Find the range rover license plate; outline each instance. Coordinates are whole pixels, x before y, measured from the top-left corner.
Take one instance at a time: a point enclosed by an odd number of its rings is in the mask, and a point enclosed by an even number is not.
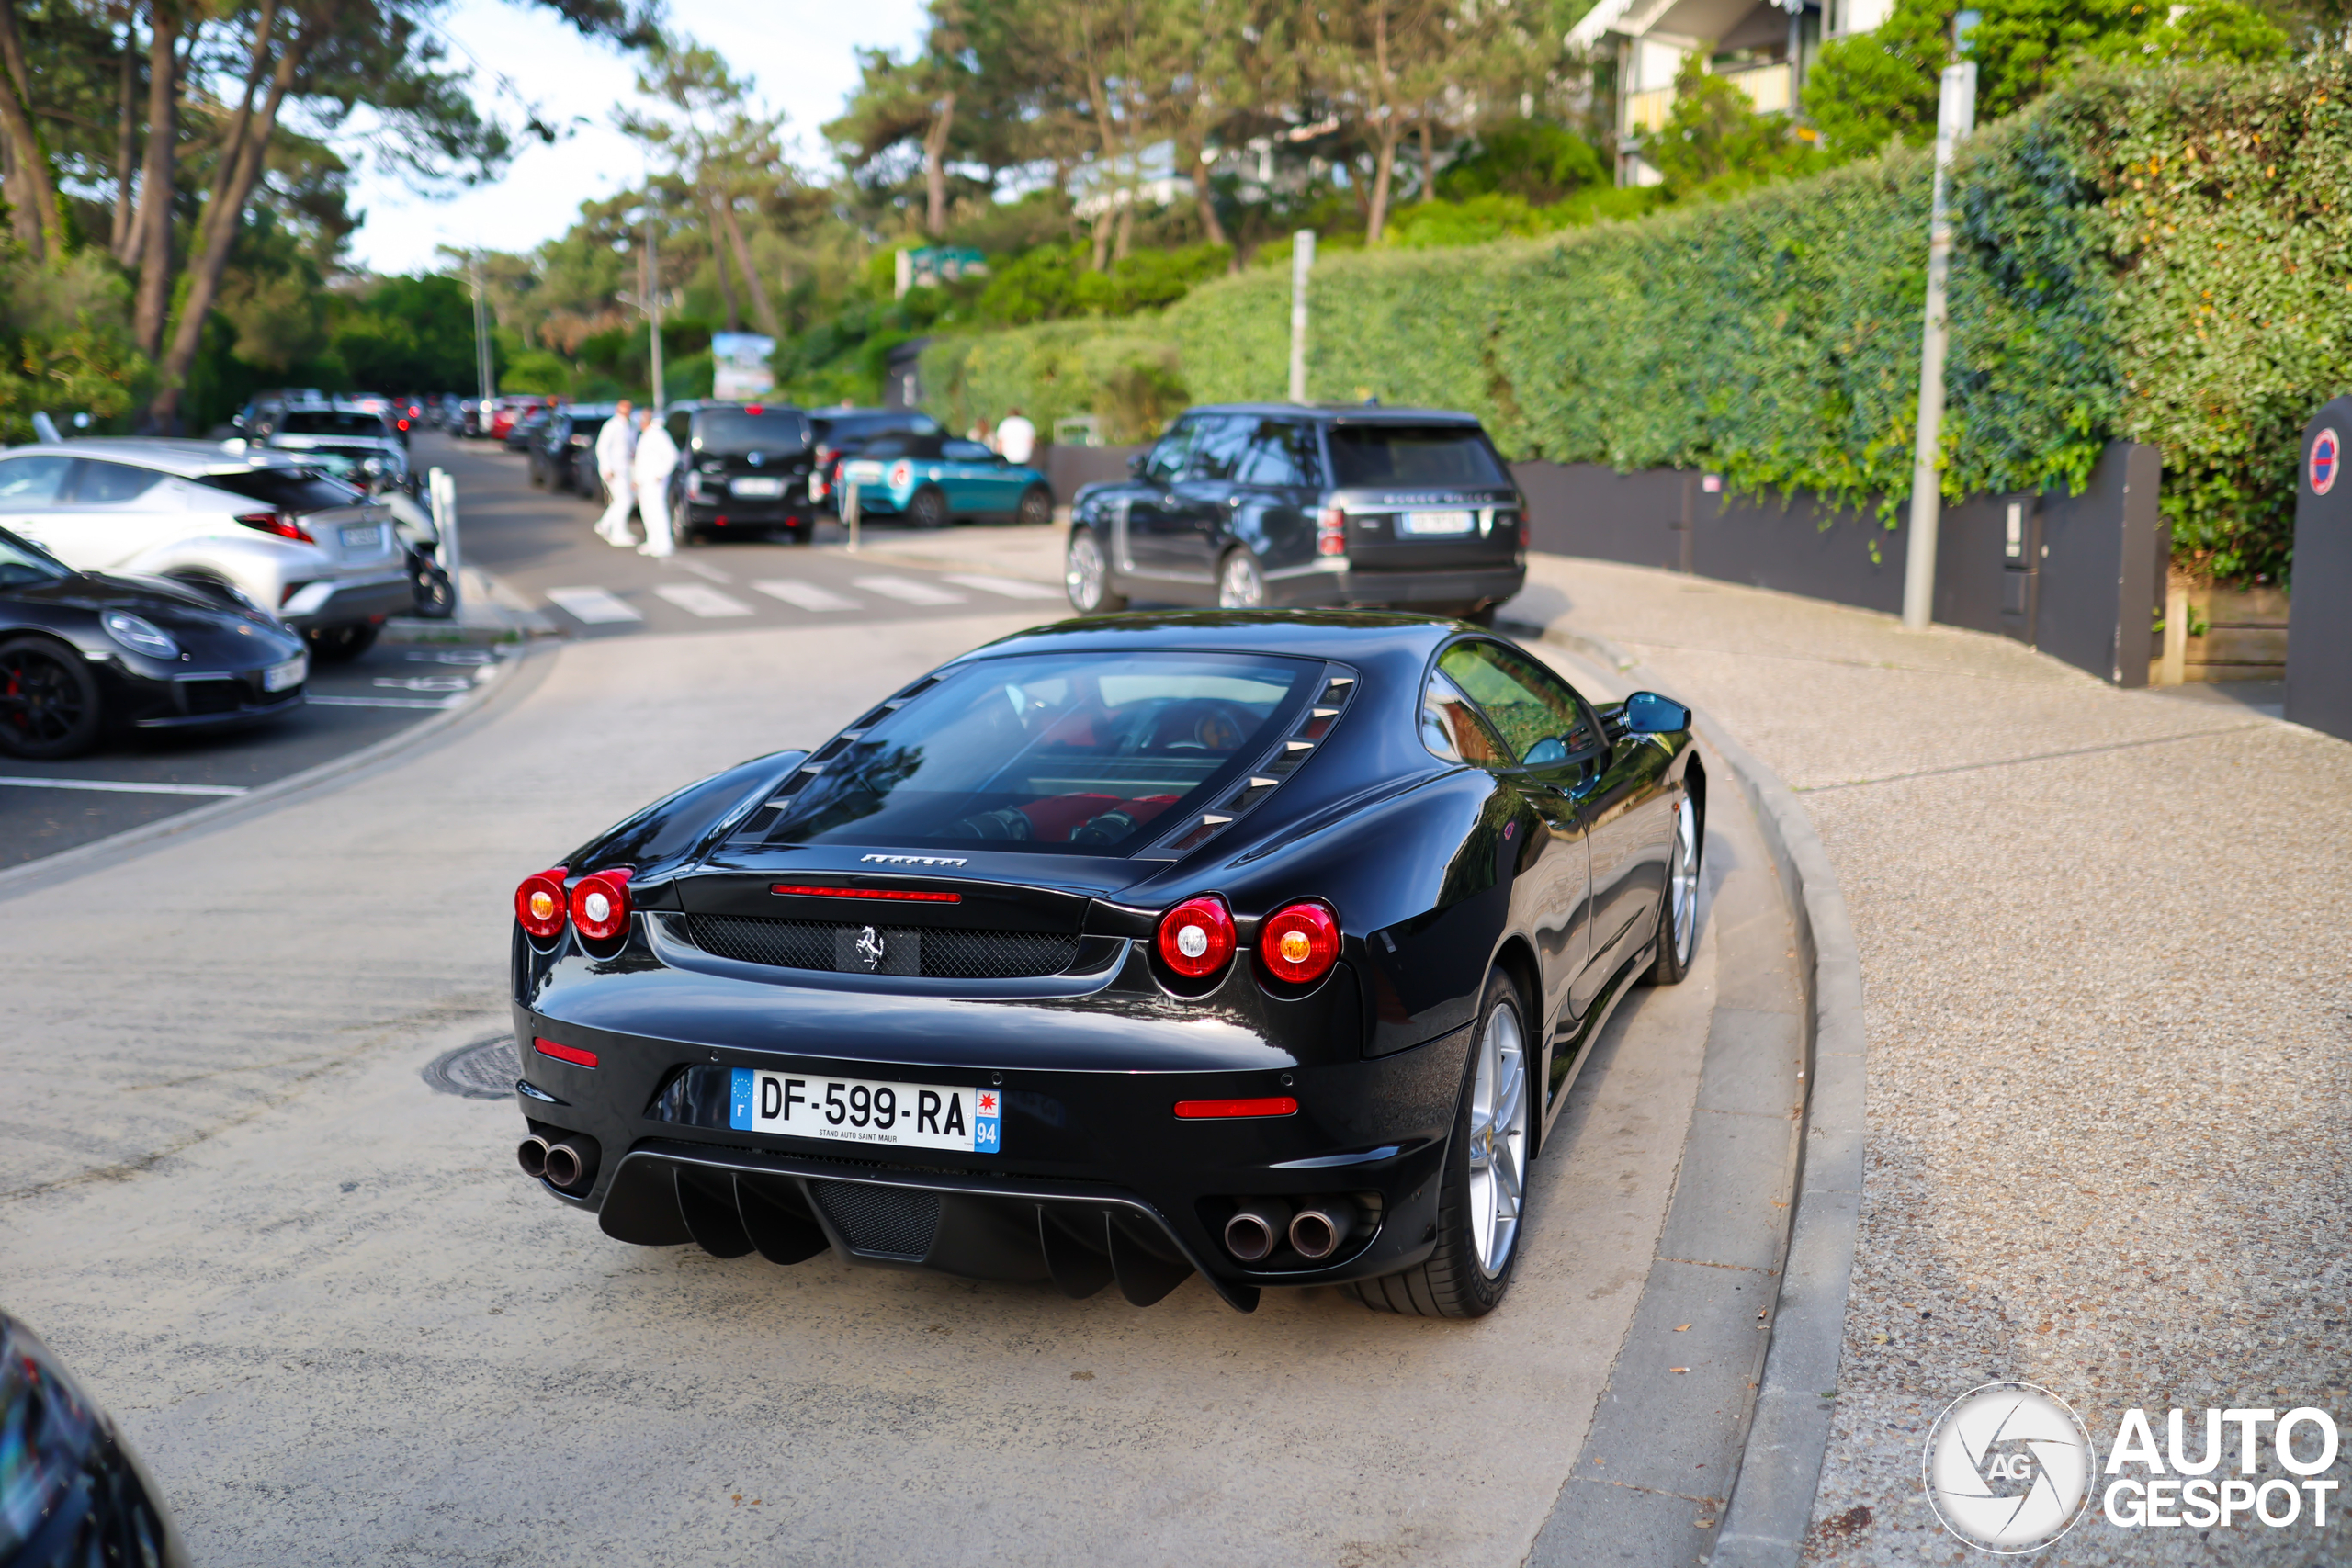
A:
[[[729,1126],[736,1130],[893,1146],[930,1148],[978,1154],[1001,1153],[1001,1090],[994,1089],[841,1079],[740,1068],[732,1069]]]
[[[1475,514],[1469,510],[1438,510],[1404,513],[1400,519],[1401,532],[1409,536],[1458,536],[1471,533],[1475,526]]]

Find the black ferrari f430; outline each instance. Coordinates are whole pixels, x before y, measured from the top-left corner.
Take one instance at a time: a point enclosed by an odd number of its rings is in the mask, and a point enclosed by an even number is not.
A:
[[[796,1263],[820,1255],[1157,1301],[1193,1273],[1242,1311],[1269,1285],[1344,1284],[1375,1309],[1476,1317],[1503,1299],[1520,1248],[1527,1178],[1588,1046],[1628,987],[1682,978],[1696,940],[1706,783],[1683,705],[1648,692],[1598,707],[1513,643],[1454,621],[1375,612],[1182,612],[1094,618],[1032,630],[967,654],[890,696],[817,750],[759,757],[652,804],[517,887],[513,954],[525,1173],[623,1241]]]

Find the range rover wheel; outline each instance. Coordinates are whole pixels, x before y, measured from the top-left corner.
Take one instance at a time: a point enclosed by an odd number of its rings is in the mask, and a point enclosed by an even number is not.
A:
[[[1247,548],[1238,548],[1227,553],[1218,571],[1218,607],[1232,609],[1255,609],[1264,607],[1268,600],[1265,581],[1253,555]]]
[[[1360,1301],[1373,1309],[1431,1317],[1475,1318],[1490,1312],[1503,1301],[1519,1254],[1525,1199],[1525,1168],[1532,1113],[1530,1032],[1524,1025],[1523,1001],[1507,975],[1491,974],[1482,998],[1480,1028],[1441,1176],[1435,1251],[1417,1267],[1351,1286]]]
[[[1108,562],[1098,536],[1091,528],[1073,529],[1066,555],[1066,589],[1070,604],[1081,615],[1125,610],[1128,602],[1125,596],[1111,591]]]

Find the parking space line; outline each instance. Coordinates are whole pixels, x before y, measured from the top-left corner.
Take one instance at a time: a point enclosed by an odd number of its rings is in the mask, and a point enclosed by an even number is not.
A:
[[[729,595],[700,583],[660,584],[653,591],[656,594],[682,610],[701,618],[744,616],[752,614],[750,606]]]
[[[445,697],[428,698],[352,696],[312,694],[307,698],[309,705],[328,706],[422,710],[443,710],[457,705],[463,698],[463,693]]]
[[[752,582],[751,586],[758,592],[807,611],[817,612],[848,611],[860,608],[859,602],[811,583],[792,580],[764,580]]]
[[[236,786],[0,776],[0,786],[67,789],[109,793],[204,796],[239,796],[249,793],[247,786]]]
[[[557,587],[544,591],[547,600],[582,623],[592,625],[643,621],[643,614],[602,587]]]
[[[854,579],[854,585],[908,604],[929,606],[961,604],[965,602],[963,595],[949,592],[921,581],[896,576],[871,576]]]
[[[1060,591],[1036,583],[983,574],[946,574],[944,581],[1008,598],[1030,600],[1061,599],[1064,595]]]

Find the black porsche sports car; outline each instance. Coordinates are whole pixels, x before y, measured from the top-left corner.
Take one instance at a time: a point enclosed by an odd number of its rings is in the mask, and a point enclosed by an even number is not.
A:
[[[1069,621],[979,648],[891,695],[813,752],[776,752],[703,780],[637,813],[517,887],[512,952],[525,1172],[620,1240],[792,1263],[820,1255],[1123,1294],[1148,1305],[1193,1272],[1245,1312],[1265,1286],[1347,1283],[1369,1306],[1429,1315],[1479,1316],[1503,1298],[1517,1256],[1523,1183],[1589,1043],[1630,985],[1682,978],[1695,941],[1706,784],[1684,706],[1651,693],[1598,708],[1518,647],[1464,624],[1409,614],[1171,612]]]
[[[186,1551],[159,1487],[105,1412],[93,1402],[39,1338],[21,1324],[0,1313],[0,1562],[14,1568],[84,1568],[96,1564],[166,1568],[188,1568]]]
[[[19,536],[0,529],[0,753],[39,760],[80,755],[114,729],[160,730],[248,724],[292,713],[305,702],[308,659],[302,636],[221,589],[209,590],[159,578],[117,578],[74,571]]]

